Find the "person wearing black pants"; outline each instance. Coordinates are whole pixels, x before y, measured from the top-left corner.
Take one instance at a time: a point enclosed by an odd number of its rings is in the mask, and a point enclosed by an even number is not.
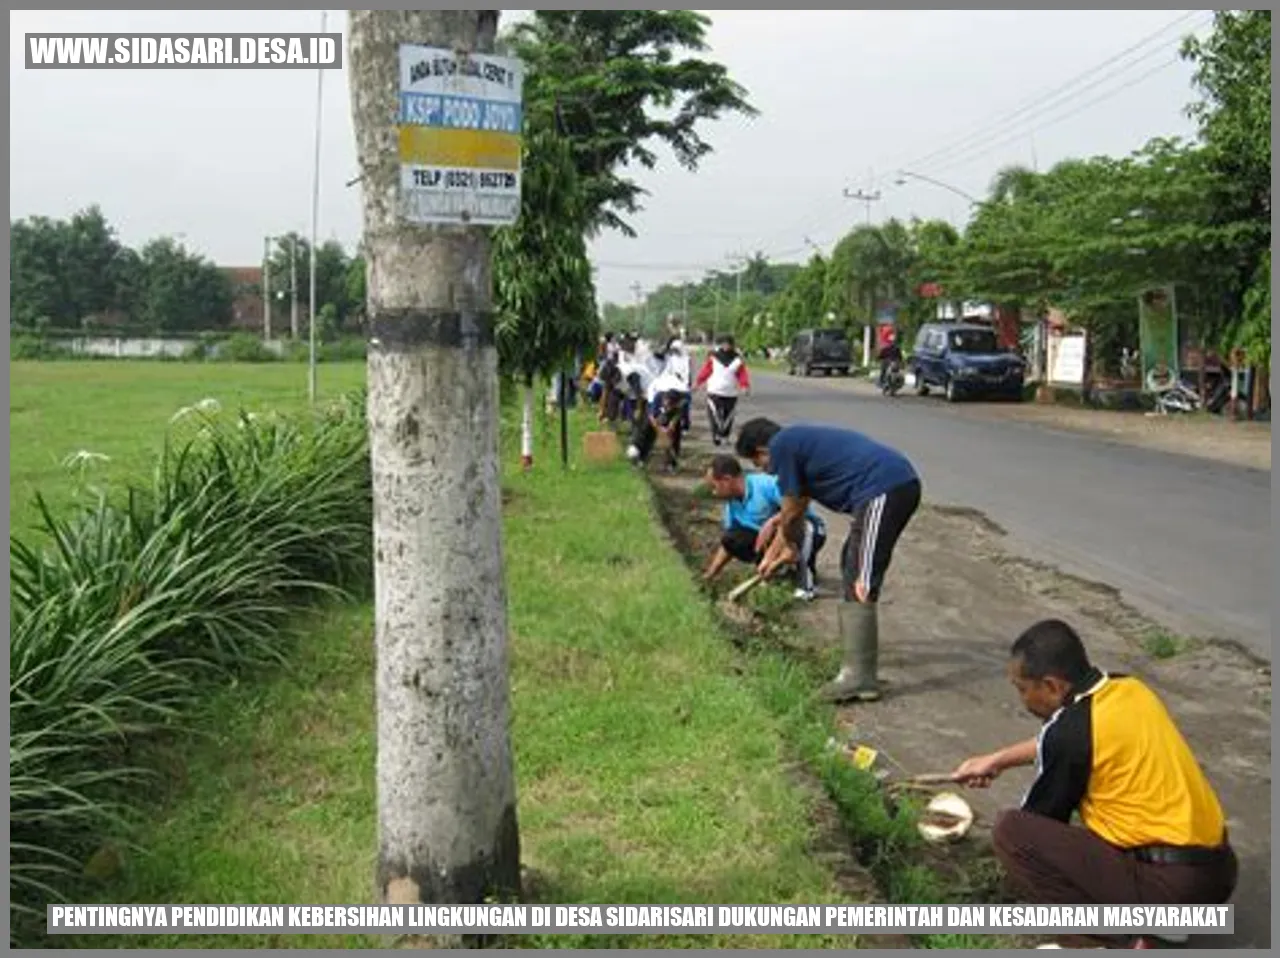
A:
[[[737,353],[732,336],[721,337],[718,348],[708,355],[695,379],[694,390],[706,386],[708,419],[713,443],[717,447],[729,438],[739,395],[750,392],[750,377],[742,355]]]
[[[704,479],[713,496],[724,502],[721,539],[703,574],[703,582],[715,580],[732,558],[755,567],[763,557],[755,545],[762,526],[781,509],[782,500],[775,477],[764,473],[745,474],[736,457],[721,454],[713,457]],[[807,601],[815,597],[817,581],[817,560],[826,540],[825,523],[812,509],[804,516],[805,526],[796,566],[796,598]]]
[[[781,511],[762,529],[756,547],[765,554],[758,567],[763,576],[796,559],[804,533],[801,517],[811,501],[851,517],[850,530],[842,550],[843,595],[838,611],[844,656],[838,675],[821,693],[830,702],[874,701],[882,697],[878,675],[878,600],[898,541],[921,503],[922,485],[914,466],[896,450],[852,430],[822,425],[782,426],[764,417],[743,424],[736,443],[737,454],[776,476],[783,499]]]
[[[738,396],[707,395],[708,423],[714,446],[719,446],[728,438],[731,432]]]
[[[668,440],[664,468],[673,474],[678,468],[683,434],[682,411],[682,393],[672,390],[656,395],[649,406],[640,406],[636,411],[631,443],[626,454],[633,464],[642,466],[647,464],[660,435],[666,435]]]

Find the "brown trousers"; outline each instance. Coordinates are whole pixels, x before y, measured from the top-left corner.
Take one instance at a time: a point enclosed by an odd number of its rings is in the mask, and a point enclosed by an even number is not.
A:
[[[1047,817],[1019,810],[1006,810],[999,815],[992,834],[995,852],[1021,897],[1034,904],[1131,905],[1215,905],[1225,903],[1235,889],[1238,864],[1230,848],[1216,862],[1200,864],[1155,864],[1139,861],[1083,828],[1067,825]]]

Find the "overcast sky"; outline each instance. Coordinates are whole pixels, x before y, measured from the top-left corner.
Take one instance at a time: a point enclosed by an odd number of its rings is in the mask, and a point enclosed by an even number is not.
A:
[[[1044,168],[1067,156],[1128,153],[1153,136],[1192,135],[1183,109],[1193,96],[1190,65],[1174,61],[1180,36],[1209,22],[1209,12],[1113,10],[1109,11],[713,11],[710,55],[726,64],[762,113],[755,121],[729,119],[705,131],[717,151],[692,175],[664,153],[659,169],[639,176],[651,194],[635,223],[638,239],[607,235],[593,243],[601,300],[631,302],[633,282],[650,289],[664,281],[694,280],[735,253],[764,252],[779,260],[803,260],[813,242],[825,250],[867,214],[867,205],[843,197],[844,190],[879,189],[882,199],[870,205],[872,220],[917,215],[963,222],[968,202],[950,191],[918,180],[898,184],[900,168],[928,176],[968,194],[982,194],[996,170],[1014,162]],[[264,234],[309,229],[316,73],[290,70],[26,71],[23,47],[25,32],[298,32],[319,30],[320,12],[24,12],[11,12],[11,216],[65,216],[96,202],[131,246],[162,234],[181,235],[186,243],[224,266],[259,263]],[[356,172],[345,72],[325,74],[320,235],[353,245],[361,229],[358,196],[344,185]],[[329,30],[345,29],[345,11],[330,11]]]

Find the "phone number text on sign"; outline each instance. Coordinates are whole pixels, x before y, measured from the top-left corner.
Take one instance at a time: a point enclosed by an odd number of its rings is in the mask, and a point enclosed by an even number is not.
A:
[[[519,216],[522,149],[522,66],[517,59],[484,54],[456,55],[450,50],[404,44],[400,49],[400,80],[397,122],[399,134],[401,215],[406,222],[422,224],[466,224],[498,226],[513,224]]]

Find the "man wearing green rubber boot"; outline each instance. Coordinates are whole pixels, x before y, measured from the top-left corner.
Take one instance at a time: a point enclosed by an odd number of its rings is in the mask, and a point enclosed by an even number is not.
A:
[[[762,527],[755,548],[764,556],[757,570],[766,577],[780,567],[795,561],[803,534],[803,517],[811,501],[851,517],[851,528],[842,550],[842,599],[838,611],[843,650],[842,664],[837,677],[822,690],[823,698],[834,703],[877,701],[881,694],[878,676],[878,598],[898,539],[919,506],[923,489],[916,469],[901,453],[853,430],[823,425],[796,425],[784,427],[766,418],[756,418],[742,425],[734,451],[776,477],[783,499],[781,511]]]

